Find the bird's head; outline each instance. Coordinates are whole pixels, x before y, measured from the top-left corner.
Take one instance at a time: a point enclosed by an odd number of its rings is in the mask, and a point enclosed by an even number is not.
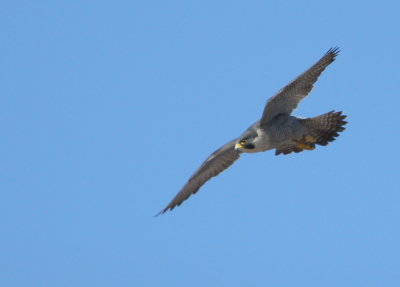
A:
[[[243,152],[251,153],[254,152],[255,147],[254,138],[250,137],[243,137],[238,139],[235,145],[235,150],[242,153]]]

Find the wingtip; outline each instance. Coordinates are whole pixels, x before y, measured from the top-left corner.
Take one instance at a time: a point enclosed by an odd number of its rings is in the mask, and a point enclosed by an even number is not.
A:
[[[164,213],[168,211],[169,208],[166,208],[162,210],[161,211],[154,215],[154,217],[157,217],[164,214]]]
[[[340,47],[336,46],[335,47],[331,47],[325,54],[325,55],[332,54],[333,58],[334,58],[339,54],[341,50],[340,51]]]
[[[180,206],[178,205],[180,204],[171,206],[171,204],[169,205],[156,214],[155,213],[154,217],[158,217],[158,216],[162,215],[168,211],[172,211],[176,206]]]

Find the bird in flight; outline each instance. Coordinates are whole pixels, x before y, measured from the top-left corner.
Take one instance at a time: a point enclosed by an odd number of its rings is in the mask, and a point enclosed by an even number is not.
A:
[[[267,101],[261,119],[254,123],[240,136],[227,143],[210,155],[194,173],[178,193],[166,207],[156,215],[162,214],[173,209],[198,191],[202,185],[210,179],[216,176],[233,164],[239,158],[241,153],[255,153],[275,149],[275,155],[282,154],[286,155],[293,152],[298,153],[304,150],[314,150],[316,144],[324,146],[333,141],[344,129],[346,116],[339,112],[332,111],[312,118],[302,118],[291,115],[301,101],[309,94],[318,78],[328,65],[332,63],[339,52],[339,47],[328,50],[319,61],[279,91]]]

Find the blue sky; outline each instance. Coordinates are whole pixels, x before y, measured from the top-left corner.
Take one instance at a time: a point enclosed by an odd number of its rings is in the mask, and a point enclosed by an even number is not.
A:
[[[396,286],[400,284],[400,255],[399,116],[399,4],[395,1],[340,1],[319,1],[173,1],[4,1],[0,4],[1,66],[0,128],[2,132],[0,170],[0,228],[0,286],[7,286]],[[152,216],[163,208],[179,190],[191,174],[212,151],[238,135],[261,116],[264,104],[269,97],[316,61],[333,45],[342,48],[339,57],[321,76],[310,96],[304,100],[295,114],[304,117],[314,116],[335,109],[344,111],[350,123],[336,142],[311,152],[276,157],[273,152],[245,155],[231,168],[205,185],[198,193],[172,212],[156,218]]]

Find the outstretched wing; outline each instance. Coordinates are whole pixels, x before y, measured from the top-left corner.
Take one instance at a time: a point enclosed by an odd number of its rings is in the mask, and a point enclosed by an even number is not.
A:
[[[333,62],[340,51],[338,47],[336,47],[328,50],[322,58],[310,68],[294,80],[279,91],[272,97],[268,101],[264,109],[261,121],[261,126],[265,126],[268,125],[269,121],[279,114],[291,114],[298,105],[302,99],[304,99],[312,89],[314,84],[324,69]]]
[[[170,203],[161,211],[156,215],[162,214],[169,210],[173,209],[198,191],[202,185],[206,182],[211,178],[216,176],[223,171],[233,164],[239,157],[239,153],[234,149],[236,138],[220,148],[210,155],[190,178],[180,191]]]

